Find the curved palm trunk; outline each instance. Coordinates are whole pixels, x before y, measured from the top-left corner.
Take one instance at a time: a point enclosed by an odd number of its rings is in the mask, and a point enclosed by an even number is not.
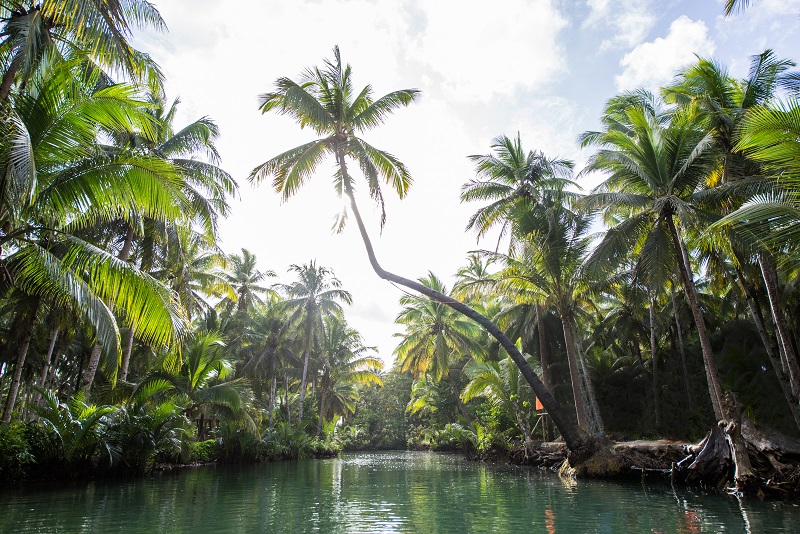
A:
[[[26,325],[23,330],[12,380],[2,418],[2,422],[7,423],[11,421],[11,416],[18,396],[21,383],[21,378],[23,369],[33,332],[40,303],[37,299]]]
[[[585,434],[569,419],[550,393],[544,386],[513,342],[490,320],[470,307],[448,296],[429,288],[418,282],[394,274],[383,269],[378,262],[357,205],[341,151],[337,151],[337,162],[343,174],[344,191],[348,198],[370,261],[372,268],[380,278],[406,287],[448,306],[478,323],[491,335],[495,338],[511,357],[552,418],[570,450],[575,451],[586,449],[590,444]]]
[[[796,397],[800,396],[800,371],[794,349],[786,327],[783,312],[780,308],[780,299],[776,274],[770,262],[761,253],[758,260],[765,283],[766,288],[772,314],[778,336],[779,346],[781,353],[784,370],[788,376],[793,395]]]
[[[682,238],[679,236],[672,217],[669,216],[665,218],[676,252],[679,269],[688,301],[699,336],[704,361],[710,396],[715,417],[719,420],[724,418],[724,413],[722,407],[722,391],[719,379],[719,375],[706,325],[700,308],[699,301],[694,284],[688,257]]]

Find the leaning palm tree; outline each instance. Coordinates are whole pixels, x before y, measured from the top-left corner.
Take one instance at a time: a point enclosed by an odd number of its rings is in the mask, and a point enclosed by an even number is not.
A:
[[[318,168],[326,155],[334,156],[337,167],[334,186],[338,193],[347,197],[352,214],[355,219],[372,267],[379,277],[421,293],[427,297],[450,306],[479,323],[500,342],[521,369],[526,379],[549,412],[571,450],[582,449],[589,444],[576,425],[568,418],[511,340],[489,319],[455,299],[425,286],[418,282],[387,271],[379,264],[355,199],[353,180],[348,170],[348,159],[356,162],[366,179],[369,193],[381,209],[381,225],[385,220],[381,179],[390,185],[401,198],[405,196],[411,183],[411,178],[406,167],[396,157],[369,144],[358,135],[381,124],[393,111],[414,101],[420,93],[415,89],[406,89],[392,92],[373,100],[371,85],[357,92],[353,85],[351,68],[342,64],[339,49],[334,47],[334,61],[326,61],[324,68],[308,68],[299,83],[287,78],[279,78],[276,82],[276,91],[261,95],[261,112],[273,111],[288,115],[303,127],[309,126],[320,138],[287,151],[258,166],[251,172],[250,180],[258,183],[271,176],[273,187],[285,200],[292,196]],[[340,227],[346,221],[342,217]]]

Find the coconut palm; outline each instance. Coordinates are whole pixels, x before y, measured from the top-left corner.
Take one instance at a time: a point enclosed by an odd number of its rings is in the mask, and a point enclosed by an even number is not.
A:
[[[365,346],[359,332],[351,328],[343,321],[337,318],[327,317],[325,321],[325,336],[319,350],[320,373],[318,390],[319,408],[319,416],[317,430],[317,437],[321,432],[323,423],[336,415],[347,415],[354,412],[358,396],[358,385],[383,385],[378,373],[383,367],[382,361],[374,356],[374,348]]]
[[[167,29],[154,4],[141,0],[113,1],[61,0],[46,0],[39,2],[14,0],[4,3],[0,9],[0,18],[3,22],[0,44],[0,64],[3,70],[3,76],[0,85],[0,101],[6,101],[14,84],[25,85],[34,75],[37,68],[46,59],[71,54],[75,49],[82,52],[102,66],[121,70],[138,79],[143,79],[147,74],[158,76],[155,64],[145,55],[134,50],[129,43],[132,27],[151,28],[158,30]]]
[[[356,202],[352,178],[348,170],[348,159],[355,161],[367,181],[368,192],[381,209],[381,225],[385,219],[380,181],[385,180],[401,198],[405,196],[411,183],[411,178],[405,166],[396,157],[367,143],[358,134],[383,123],[393,111],[414,101],[420,92],[414,89],[395,91],[374,100],[371,85],[357,92],[354,88],[350,66],[342,64],[339,49],[334,47],[334,61],[326,61],[324,68],[310,68],[305,71],[299,83],[287,78],[280,78],[275,82],[276,90],[261,96],[261,112],[273,111],[291,116],[301,127],[309,126],[320,138],[285,152],[256,167],[250,174],[250,180],[258,183],[271,176],[273,187],[285,199],[291,197],[318,168],[326,155],[333,156],[337,167],[334,186],[338,193],[348,198],[350,211],[355,219],[372,267],[380,278],[406,287],[453,308],[481,324],[504,348],[521,368],[526,379],[549,412],[571,449],[582,449],[589,444],[579,430],[561,410],[512,341],[490,320],[472,308],[446,295],[433,290],[418,282],[387,271],[379,264]],[[339,220],[341,229],[345,221],[344,217]]]
[[[178,403],[183,404],[185,413],[197,420],[199,440],[205,439],[205,424],[206,416],[214,414],[237,419],[255,433],[255,425],[244,409],[251,396],[251,392],[246,382],[241,378],[234,378],[234,365],[225,355],[226,346],[220,333],[199,331],[195,333],[180,357],[176,354],[168,354],[162,363],[162,368],[150,372],[136,388],[132,396],[137,396],[141,390],[147,389],[152,397],[158,394],[178,397]]]
[[[302,352],[303,368],[300,389],[300,401],[298,411],[298,424],[302,423],[309,370],[309,361],[312,353],[318,351],[325,334],[325,317],[341,317],[342,313],[340,302],[348,304],[352,302],[351,294],[341,288],[341,283],[335,276],[332,270],[323,266],[318,266],[313,260],[307,264],[300,265],[292,264],[289,270],[297,274],[298,280],[290,285],[281,286],[288,296],[282,305],[290,312],[290,322],[296,325],[302,336]]]
[[[172,203],[168,183],[179,180],[170,166],[154,159],[124,155],[110,155],[98,148],[97,139],[100,130],[121,131],[136,128],[146,129],[147,121],[130,86],[104,86],[98,83],[100,72],[79,63],[62,63],[30,83],[25,93],[14,96],[10,127],[14,133],[0,137],[0,156],[3,166],[9,170],[0,189],[0,215],[4,228],[0,241],[3,282],[29,295],[45,299],[52,305],[77,309],[95,330],[97,342],[105,354],[109,371],[113,375],[119,355],[119,333],[112,309],[125,314],[126,321],[141,333],[141,338],[158,346],[168,345],[183,329],[183,322],[169,291],[155,280],[82,238],[82,231],[123,211],[136,209],[160,218],[177,216],[178,210]],[[10,418],[19,384],[17,380],[10,392],[4,413],[5,421]],[[17,361],[19,370],[24,364],[26,350],[22,344]],[[37,316],[34,312],[23,332],[32,328]]]
[[[510,229],[509,211],[519,203],[534,204],[540,201],[548,192],[561,191],[568,185],[576,185],[571,180],[574,162],[552,158],[548,158],[540,151],[523,151],[519,132],[513,140],[504,135],[492,140],[491,147],[494,153],[485,155],[473,155],[468,158],[475,163],[477,177],[462,186],[461,201],[490,201],[488,205],[479,209],[468,221],[467,230],[475,229],[479,238],[495,225],[501,224],[500,240]]]
[[[705,365],[711,402],[716,418],[722,418],[722,392],[717,368],[704,318],[701,311],[688,253],[682,232],[699,226],[706,226],[715,220],[715,215],[705,210],[701,202],[703,186],[712,162],[712,135],[705,132],[687,115],[675,115],[666,123],[655,99],[649,98],[648,106],[631,104],[617,117],[626,128],[608,127],[603,131],[584,134],[583,143],[598,146],[598,152],[591,157],[585,171],[602,171],[609,177],[581,202],[588,208],[625,215],[623,221],[609,229],[588,260],[589,270],[607,266],[628,257],[633,248],[638,248],[640,257],[638,271],[644,276],[656,277],[671,273],[677,264],[700,339]],[[651,287],[655,285],[653,277],[645,280]]]

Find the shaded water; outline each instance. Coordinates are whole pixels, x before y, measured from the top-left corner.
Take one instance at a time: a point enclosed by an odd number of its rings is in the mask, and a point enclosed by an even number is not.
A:
[[[490,466],[464,461],[460,456],[409,452],[346,454],[337,459],[276,463],[252,466],[191,468],[148,479],[94,482],[66,488],[34,488],[0,493],[0,532],[128,532],[313,532],[336,533],[353,532],[541,532],[546,533],[619,532],[800,532],[800,508],[789,503],[739,499],[670,485],[563,480],[552,474],[520,467]]]

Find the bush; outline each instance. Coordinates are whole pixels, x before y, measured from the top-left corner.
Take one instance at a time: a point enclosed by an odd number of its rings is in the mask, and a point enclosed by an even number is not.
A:
[[[34,462],[34,458],[30,452],[25,435],[25,426],[21,423],[10,423],[6,424],[0,424],[0,478],[5,484],[18,482],[26,476],[27,472],[27,466]]]
[[[214,438],[200,442],[195,442],[189,441],[185,442],[188,448],[188,462],[192,463],[197,462],[204,463],[220,461],[222,454],[222,447]]]

